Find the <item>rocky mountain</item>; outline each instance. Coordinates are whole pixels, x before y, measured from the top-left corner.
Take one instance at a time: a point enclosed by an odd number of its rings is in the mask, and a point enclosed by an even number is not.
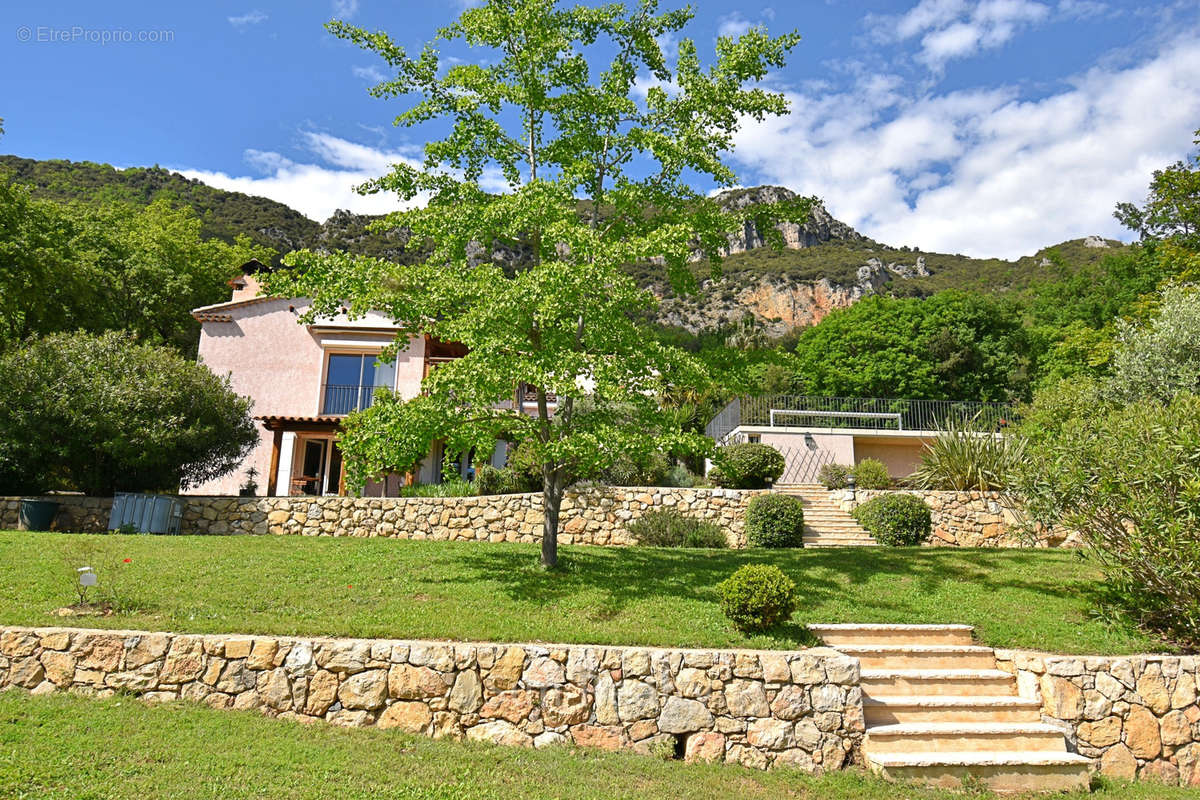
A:
[[[1066,242],[1013,262],[890,247],[867,238],[817,205],[803,224],[784,223],[778,226],[786,246],[781,252],[770,247],[751,221],[729,239],[722,278],[709,279],[706,266],[696,265],[700,291],[680,297],[671,290],[659,265],[632,265],[629,272],[662,300],[655,321],[692,332],[740,323],[750,313],[770,335],[779,335],[794,327],[815,324],[831,310],[849,305],[869,294],[924,295],[950,287],[1001,293],[1022,288],[1056,270],[1069,269],[1095,260],[1123,244],[1094,237]],[[379,234],[366,230],[373,217],[340,210],[320,224],[283,204],[266,198],[220,190],[159,167],[117,170],[109,165],[58,160],[42,161],[0,155],[0,173],[30,186],[36,195],[60,201],[148,203],[163,195],[196,209],[207,235],[230,240],[241,232],[282,254],[303,247],[344,250],[403,262],[414,257],[398,233]],[[783,187],[762,186],[728,191],[718,197],[731,208],[795,197]],[[518,262],[521,254],[504,249],[481,251],[479,257]]]

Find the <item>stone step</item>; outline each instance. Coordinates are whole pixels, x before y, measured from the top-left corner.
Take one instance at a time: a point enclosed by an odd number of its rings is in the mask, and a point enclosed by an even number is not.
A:
[[[1090,760],[1078,754],[1035,751],[1029,752],[982,752],[971,753],[935,754],[905,753],[876,753],[866,759],[871,770],[889,779],[920,782],[943,788],[957,788],[968,778],[983,782],[994,792],[1067,791],[1087,788],[1090,784]]]
[[[875,726],[869,729],[863,744],[863,753],[937,753],[1018,751],[1066,753],[1066,742],[1061,730],[1043,723],[974,723],[942,722],[938,723],[913,723]]]
[[[844,623],[840,624],[814,624],[807,627],[828,645],[835,648],[840,645],[899,644],[973,644],[973,628],[967,625],[951,624],[899,624]]]
[[[1011,674],[997,669],[890,669],[863,669],[861,673],[861,684],[864,694],[873,697],[935,696],[1006,696],[1014,694],[1014,681]]]
[[[980,670],[995,669],[997,663],[992,648],[974,645],[942,644],[868,644],[847,644],[838,647],[839,652],[859,658],[862,669],[933,670]]]
[[[866,726],[931,722],[1040,722],[1041,701],[1012,696],[901,695],[897,696],[865,696],[863,701]]]
[[[837,542],[819,541],[805,541],[804,547],[811,549],[831,548],[848,547],[877,547],[879,543],[871,541]]]

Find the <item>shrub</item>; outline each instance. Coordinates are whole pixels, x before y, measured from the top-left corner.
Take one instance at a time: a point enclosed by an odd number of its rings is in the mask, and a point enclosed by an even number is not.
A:
[[[1097,402],[1095,385],[1077,382],[1039,393],[1022,426],[1028,431],[1029,444],[1024,462],[1015,473],[1011,487],[1030,521],[1046,526],[1060,525],[1077,532],[1094,555],[1104,577],[1104,601],[1144,626],[1160,631],[1176,641],[1200,642],[1200,509],[1200,397],[1182,392],[1168,402],[1145,399],[1129,405]]]
[[[438,498],[471,496],[477,493],[475,485],[462,479],[444,481],[439,484],[414,484],[400,488],[397,497],[431,497]]]
[[[718,484],[729,488],[750,489],[763,489],[782,475],[785,467],[785,460],[783,455],[773,447],[759,443],[739,443],[718,448],[713,457],[714,467],[709,476]]]
[[[52,489],[72,489],[95,495],[110,495],[114,490],[177,491],[221,476],[236,468],[260,436],[250,413],[251,401],[232,392],[228,380],[169,349],[139,343],[130,335],[112,332],[97,336],[81,333],[52,335],[7,351],[0,358],[0,494],[36,493]]]
[[[926,445],[920,464],[909,480],[914,485],[924,489],[989,491],[1005,489],[1013,470],[1024,459],[1025,439],[1014,432],[1000,436],[977,425],[952,421],[939,432],[936,439]]]
[[[669,487],[688,488],[696,486],[699,477],[690,472],[686,466],[682,464],[673,464],[666,473],[661,481],[661,485]]]
[[[727,541],[723,530],[714,523],[687,516],[674,509],[653,509],[627,524],[627,529],[640,545],[658,547],[727,548]]]
[[[670,468],[666,458],[661,452],[651,451],[637,454],[620,453],[609,464],[598,471],[593,478],[598,482],[610,486],[659,486]]]
[[[752,564],[741,567],[716,587],[720,600],[721,610],[739,631],[748,632],[766,630],[788,620],[794,611],[797,601],[795,583],[775,565]]]
[[[474,479],[475,487],[475,493],[479,495],[493,495],[506,493],[506,477],[502,470],[487,463],[476,467]]]
[[[767,494],[754,497],[748,505],[745,516],[745,528],[748,542],[753,546],[772,548],[803,547],[804,514],[802,502],[796,497],[779,494]]]
[[[818,481],[828,489],[841,489],[847,486],[848,478],[852,468],[845,465],[833,463],[829,463],[822,466],[818,474]]]
[[[931,531],[931,511],[923,500],[915,495],[903,493],[893,493],[876,497],[857,507],[854,512],[855,519],[867,529],[880,544],[892,546],[916,546],[930,537]]]
[[[871,458],[863,458],[852,470],[855,480],[856,487],[860,489],[888,489],[892,483],[890,475],[885,465],[878,460]]]

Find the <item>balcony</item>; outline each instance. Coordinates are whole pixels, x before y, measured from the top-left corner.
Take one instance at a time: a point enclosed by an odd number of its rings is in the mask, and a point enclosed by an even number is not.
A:
[[[322,406],[321,415],[344,415],[368,408],[372,405],[376,391],[383,387],[371,385],[343,384],[324,384],[322,388]]]
[[[950,422],[973,422],[984,429],[999,430],[1015,420],[1015,409],[1011,404],[994,402],[791,396],[735,397],[706,427],[706,434],[719,443],[738,427],[749,426],[779,428],[842,429],[933,432],[945,427]]]

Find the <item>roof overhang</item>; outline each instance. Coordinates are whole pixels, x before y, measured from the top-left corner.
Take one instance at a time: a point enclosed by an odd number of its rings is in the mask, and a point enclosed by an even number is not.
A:
[[[254,418],[260,421],[265,429],[272,431],[314,433],[332,433],[340,430],[342,417],[329,415],[304,416],[290,415],[268,415]]]

